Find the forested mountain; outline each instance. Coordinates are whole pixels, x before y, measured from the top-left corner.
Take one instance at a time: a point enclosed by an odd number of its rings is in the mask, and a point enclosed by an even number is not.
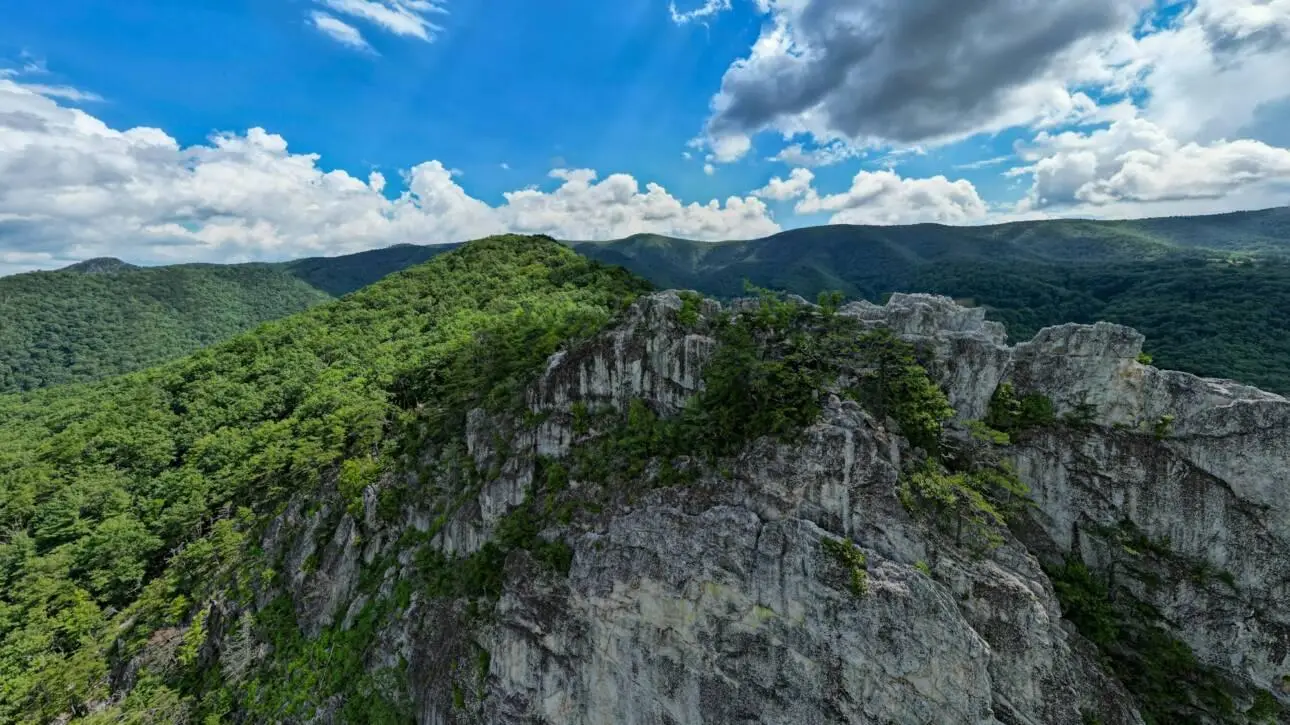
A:
[[[212,616],[211,598],[255,597],[279,575],[250,542],[290,496],[331,476],[361,507],[363,489],[425,439],[464,427],[466,411],[477,405],[510,406],[528,377],[561,343],[593,333],[648,285],[621,270],[601,267],[550,240],[502,238],[478,242],[434,264],[411,269],[344,299],[277,322],[150,371],[81,386],[63,386],[0,399],[0,723],[41,723],[67,712],[94,722],[169,722],[188,709],[217,721],[231,709],[258,714],[253,722],[276,720],[278,703],[313,697],[315,687],[353,686],[352,692],[374,698],[372,681],[307,681],[362,674],[351,659],[362,654],[324,645],[319,654],[337,661],[293,664],[291,658],[313,656],[286,646],[301,639],[290,610],[271,609],[255,630],[277,643],[273,665],[231,678],[209,663],[201,624]],[[159,641],[169,641],[167,659],[137,672],[128,700],[93,716],[89,703],[104,703],[121,684],[118,667]],[[190,629],[180,640],[171,641],[179,625]],[[345,704],[362,713],[365,699]]]
[[[460,245],[454,244],[441,244],[425,246],[403,244],[342,256],[305,258],[277,265],[316,288],[336,297],[340,297],[367,286],[394,272],[425,262],[437,255]]]
[[[136,268],[116,260],[96,259],[60,271],[28,273],[0,278],[0,392],[31,389],[63,383],[90,380],[147,367],[229,338],[262,322],[292,314],[330,298],[291,274],[267,265],[183,265],[161,268]]]
[[[1281,313],[1290,301],[1290,208],[1210,216],[1120,221],[1051,220],[980,227],[925,225],[878,227],[836,225],[798,229],[755,240],[711,244],[646,234],[605,242],[569,242],[576,250],[604,262],[622,265],[661,288],[686,288],[725,298],[743,293],[745,279],[761,287],[791,291],[810,298],[825,289],[878,302],[891,292],[935,292],[985,307],[991,318],[1004,322],[1015,339],[1027,338],[1042,326],[1102,319],[1130,325],[1147,334],[1149,351],[1162,365],[1207,376],[1226,377],[1290,393],[1290,318]],[[95,379],[169,359],[329,298],[346,295],[400,269],[423,262],[458,245],[399,245],[350,255],[302,259],[280,264],[221,267],[202,265],[139,269],[115,260],[89,260],[71,269],[82,274],[48,273],[0,278],[0,310],[6,313],[0,336],[0,391]]]
[[[418,264],[457,245],[400,246],[329,258],[306,258],[285,263],[223,265],[197,264],[142,268],[111,258],[94,258],[60,270],[0,277],[0,392],[28,390],[63,383],[88,381],[140,369],[175,358],[241,333],[263,322],[281,318],[362,288],[393,272]]]
[[[692,293],[649,293],[649,283],[546,238],[500,237],[476,241],[356,292],[142,373],[0,397],[0,723],[502,723],[702,722],[1231,723],[1285,722],[1278,633],[1286,620],[1283,500],[1268,481],[1282,481],[1290,402],[1253,389],[1213,384],[1139,363],[1141,337],[1125,327],[1067,325],[1011,348],[981,314],[944,298],[898,295],[882,308],[825,295],[813,306],[766,291],[729,307]]]
[[[876,301],[895,291],[940,293],[986,308],[990,317],[1005,323],[1014,339],[1026,339],[1042,327],[1070,322],[1114,321],[1131,326],[1146,334],[1148,351],[1164,366],[1213,377],[1228,377],[1282,392],[1290,392],[1290,317],[1280,313],[1290,302],[1290,207],[1212,216],[1106,222],[1074,220],[1027,222],[985,227],[910,226],[898,227],[827,226],[793,230],[758,240],[713,244],[642,234],[610,242],[576,242],[574,248],[602,261],[623,265],[663,288],[688,288],[723,297],[741,294],[745,279],[761,287],[792,291],[809,298],[826,289]]]

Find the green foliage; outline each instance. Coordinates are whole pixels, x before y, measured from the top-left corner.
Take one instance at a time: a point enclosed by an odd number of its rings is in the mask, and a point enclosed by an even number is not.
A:
[[[1169,437],[1171,433],[1173,424],[1175,420],[1175,416],[1167,414],[1160,417],[1152,426],[1152,433],[1156,440],[1163,440]]]
[[[276,599],[255,616],[256,639],[271,644],[273,654],[230,691],[239,709],[252,721],[279,721],[285,719],[306,719],[314,714],[316,706],[335,696],[342,704],[341,721],[402,725],[415,721],[400,678],[387,671],[370,672],[368,658],[375,654],[375,627],[382,617],[385,604],[369,603],[349,630],[335,624],[315,638],[306,638],[297,623],[290,598],[283,596]]]
[[[1286,714],[1269,694],[1255,692],[1255,706],[1244,713],[1239,712],[1233,702],[1234,688],[1215,671],[1199,662],[1189,647],[1174,636],[1159,613],[1123,588],[1112,591],[1081,562],[1070,560],[1048,570],[1065,617],[1073,623],[1082,635],[1097,645],[1109,667],[1140,703],[1142,714],[1148,725],[1196,724],[1213,722],[1212,717],[1223,723],[1244,723],[1246,716],[1255,722]]]
[[[946,473],[933,461],[927,461],[921,466],[903,475],[899,494],[903,505],[910,511],[924,514],[934,523],[953,532],[956,545],[963,545],[965,532],[970,543],[977,547],[988,548],[998,545],[1003,540],[997,530],[1006,523],[1004,515],[987,496],[979,480],[968,473]]]
[[[1097,410],[1095,405],[1086,401],[1082,401],[1062,417],[1062,422],[1069,427],[1077,429],[1087,429],[1094,425],[1095,419],[1097,414]]]
[[[632,400],[624,414],[594,420],[584,406],[573,406],[573,429],[581,434],[595,428],[600,434],[573,447],[568,471],[548,465],[546,475],[561,483],[569,478],[600,484],[608,491],[638,480],[654,462],[653,485],[674,485],[691,479],[699,472],[696,461],[715,464],[762,436],[791,441],[818,418],[827,390],[846,384],[846,392],[878,415],[894,418],[904,436],[924,447],[936,450],[944,423],[953,413],[945,396],[918,362],[914,348],[885,331],[862,333],[856,320],[786,300],[764,290],[735,315],[726,315],[716,323],[717,348],[703,370],[703,388],[674,419],[662,419],[640,400]]]
[[[439,255],[459,248],[460,244],[438,244],[423,246],[408,244],[400,244],[385,248],[338,256],[306,258],[275,265],[317,289],[335,297],[344,296],[374,283],[391,274],[426,262]]]
[[[984,423],[991,428],[1009,434],[1014,434],[1031,428],[1047,426],[1055,423],[1055,415],[1051,400],[1040,393],[1030,393],[1018,398],[1012,382],[1004,382],[998,386],[991,398]]]
[[[1137,362],[1143,365],[1151,365],[1153,362],[1153,357],[1149,354],[1145,352],[1140,352],[1136,358]]]
[[[938,450],[944,422],[953,416],[953,410],[944,393],[929,376],[926,369],[917,358],[915,349],[884,328],[864,335],[852,350],[861,367],[848,393],[879,418],[890,416],[898,423],[901,433],[913,444],[934,454]]]
[[[1260,690],[1254,694],[1254,701],[1249,709],[1245,711],[1245,715],[1252,723],[1277,723],[1279,716],[1285,714],[1285,709],[1269,691]]]
[[[679,294],[682,301],[682,308],[677,314],[677,318],[680,323],[687,327],[691,327],[697,324],[700,314],[703,296],[697,293],[690,291],[684,291]]]
[[[345,706],[376,722],[388,685],[359,677],[364,641],[338,629],[316,640],[299,641],[293,618],[258,622],[255,632],[276,646],[263,671],[250,673],[245,687],[225,688],[218,667],[198,671],[194,654],[206,620],[202,604],[217,594],[228,601],[249,603],[275,573],[248,542],[292,494],[313,490],[333,475],[352,510],[359,511],[363,489],[402,460],[399,443],[422,448],[424,439],[460,440],[468,406],[508,407],[553,350],[572,336],[593,334],[647,286],[626,273],[590,262],[547,238],[498,237],[474,242],[332,304],[323,305],[161,367],[89,385],[0,397],[0,708],[0,722],[44,723],[66,713],[84,715],[84,703],[109,697],[107,673],[122,660],[156,648],[158,632],[183,631],[174,668],[142,670],[142,685],[116,707],[121,722],[142,716],[134,708],[169,708],[174,702],[221,719],[224,707],[252,713],[252,720],[275,720],[321,693],[348,693]],[[468,587],[493,592],[505,547],[524,546],[547,566],[568,570],[569,547],[536,539],[533,524],[517,520],[501,539],[502,552],[483,551]],[[378,510],[397,515],[400,496],[378,488]]]
[[[227,339],[261,323],[293,314],[331,299],[326,294],[271,266],[255,264],[234,266],[188,265],[148,269],[119,266],[92,273],[74,271],[40,272],[0,278],[0,393],[28,390],[58,384],[89,381],[148,367]]]
[[[497,599],[501,594],[505,584],[505,563],[511,553],[518,550],[528,551],[540,566],[562,576],[567,575],[572,565],[573,552],[566,542],[558,539],[550,540],[543,539],[540,534],[545,522],[542,513],[535,513],[531,496],[530,502],[515,508],[499,521],[494,537],[472,555],[453,559],[432,548],[423,549],[418,560],[418,569],[428,595],[435,597]]]
[[[867,567],[867,557],[850,539],[823,538],[821,542],[822,550],[840,567],[847,573],[848,585],[851,592],[857,598],[862,597],[868,590]]]
[[[1280,393],[1290,393],[1290,320],[1280,312],[1290,307],[1290,225],[1285,208],[1220,216],[1118,221],[1054,220],[979,227],[873,227],[835,225],[791,230],[763,239],[715,245],[643,234],[612,242],[577,244],[576,248],[590,256],[627,267],[663,288],[690,288],[721,298],[740,295],[744,281],[813,298],[821,291],[833,289],[876,302],[892,291],[931,292],[966,300],[986,309],[989,318],[1005,323],[1013,340],[1025,340],[1044,327],[1071,322],[1111,321],[1132,326],[1147,336],[1157,365],[1207,376],[1230,377]]]
[[[934,575],[929,564],[925,560],[920,560],[915,563],[915,568],[926,576],[931,577]]]
[[[998,446],[1005,446],[1011,444],[1011,438],[1009,434],[995,429],[981,421],[976,420],[972,420],[967,422],[968,429],[974,440],[988,443]]]
[[[682,435],[695,442],[700,449],[714,456],[731,454],[749,440],[768,435],[787,439],[814,421],[819,414],[821,390],[839,373],[835,363],[847,341],[837,326],[815,334],[807,329],[806,318],[812,314],[809,308],[781,299],[773,293],[760,291],[755,306],[721,322],[717,334],[719,346],[704,370],[704,389],[685,411]]]

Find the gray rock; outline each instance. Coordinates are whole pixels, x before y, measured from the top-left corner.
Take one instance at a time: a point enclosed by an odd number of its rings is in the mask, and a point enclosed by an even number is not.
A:
[[[510,557],[506,590],[486,623],[466,617],[462,603],[414,595],[382,627],[371,668],[406,662],[412,709],[420,723],[795,723],[1078,725],[1089,712],[1106,724],[1141,724],[1134,699],[1101,665],[1094,648],[1067,624],[1039,561],[1077,552],[1095,566],[1109,566],[1114,555],[1090,532],[1128,520],[1187,560],[1231,573],[1233,587],[1162,569],[1162,585],[1139,594],[1165,612],[1201,659],[1242,682],[1276,691],[1290,667],[1290,505],[1281,493],[1290,464],[1290,401],[1246,386],[1160,370],[1137,363],[1142,335],[1117,325],[1063,325],[1010,348],[1001,326],[943,297],[895,294],[885,306],[854,302],[839,310],[870,328],[884,326],[917,345],[963,420],[982,418],[1000,382],[1049,396],[1060,415],[1088,403],[1096,408],[1091,430],[1059,428],[1018,437],[1009,452],[1038,504],[1021,534],[979,558],[960,553],[907,513],[897,497],[897,474],[912,452],[906,442],[851,402],[831,399],[820,419],[793,445],[758,440],[728,470],[682,488],[645,491],[594,521],[561,528],[575,555],[567,579],[544,572],[522,551]],[[562,457],[579,438],[573,427],[574,406],[622,408],[639,398],[662,415],[677,412],[702,386],[701,370],[715,348],[710,321],[722,308],[707,300],[693,326],[679,323],[680,296],[666,291],[643,298],[598,340],[553,356],[527,398],[534,427],[476,412],[469,416],[464,454],[483,479],[467,487],[457,455],[446,449],[425,452],[435,472],[403,484],[414,494],[397,523],[374,518],[375,494],[365,495],[365,516],[338,515],[344,505],[326,501],[311,514],[295,501],[265,533],[264,549],[285,561],[285,584],[308,632],[353,621],[372,596],[389,598],[417,556],[394,545],[406,530],[434,534],[428,545],[448,554],[469,555],[492,537],[498,520],[527,497],[538,456]],[[867,592],[857,597],[822,541],[851,539],[867,557]],[[361,561],[387,563],[376,594],[357,592]],[[479,649],[489,652],[486,672],[469,675]],[[1152,433],[1162,416],[1174,416],[1163,441]],[[334,717],[335,707],[320,703],[317,723]]]

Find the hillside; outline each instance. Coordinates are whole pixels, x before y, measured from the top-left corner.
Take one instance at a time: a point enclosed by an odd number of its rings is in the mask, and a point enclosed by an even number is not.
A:
[[[424,246],[403,244],[347,255],[305,258],[277,265],[312,286],[334,297],[340,297],[372,284],[392,273],[424,262],[459,245],[447,244]]]
[[[621,270],[598,265],[550,239],[507,237],[476,241],[358,292],[152,370],[91,384],[0,398],[0,721],[19,723],[201,722],[519,724],[806,722],[1127,724],[1285,722],[1280,645],[1290,614],[1278,589],[1287,576],[1284,474],[1290,403],[1277,396],[1140,364],[1141,336],[1117,325],[1061,326],[1010,348],[996,325],[942,297],[895,295],[885,307],[824,297],[816,307],[766,294],[728,306],[691,294],[657,293]]]
[[[178,722],[171,716],[188,707],[219,719],[231,709],[271,712],[267,698],[309,698],[312,690],[290,691],[285,674],[268,666],[249,680],[273,685],[269,690],[238,686],[203,647],[203,625],[216,632],[222,606],[243,606],[285,582],[280,562],[258,558],[252,540],[291,497],[333,480],[361,507],[364,487],[417,453],[421,441],[459,433],[467,410],[479,404],[510,406],[521,383],[564,339],[591,334],[644,287],[620,271],[600,268],[549,240],[496,239],[477,243],[431,266],[411,269],[351,297],[287,318],[160,368],[85,386],[52,388],[20,396],[0,396],[0,587],[0,722],[48,722],[63,712],[88,717],[93,702],[105,703],[113,691],[130,690],[130,698],[88,722],[109,722],[114,714],[153,711],[148,722]],[[280,666],[299,653],[283,646],[282,636],[301,641],[291,611],[267,607],[254,635],[273,637]],[[159,642],[172,644],[165,657],[122,680],[118,667]],[[344,683],[374,697],[372,679]],[[337,650],[338,659],[362,657],[362,652]]]
[[[878,301],[893,292],[934,292],[986,307],[991,319],[1005,322],[1014,339],[1025,339],[1047,325],[1105,320],[1131,325],[1146,334],[1148,351],[1163,365],[1204,375],[1230,378],[1290,393],[1290,319],[1280,313],[1290,302],[1290,208],[1210,216],[1108,222],[1059,220],[976,227],[925,225],[891,227],[827,226],[793,230],[762,239],[714,244],[647,235],[606,242],[569,242],[577,251],[608,263],[621,265],[661,287],[693,289],[725,299],[743,293],[744,281],[813,298],[821,290],[840,290],[849,296]],[[310,258],[269,265],[238,265],[226,268],[197,265],[141,269],[113,259],[88,260],[69,269],[81,275],[0,277],[0,310],[12,310],[0,335],[0,392],[95,379],[165,361],[333,297],[340,297],[458,246],[401,245],[343,256]]]
[[[1290,392],[1290,318],[1280,313],[1290,301],[1290,208],[1211,216],[1107,222],[1068,220],[1017,223],[987,227],[950,227],[930,224],[902,227],[825,226],[787,231],[764,239],[713,244],[643,234],[610,242],[575,242],[574,249],[606,262],[624,266],[661,287],[693,289],[724,298],[742,294],[745,279],[761,287],[787,290],[812,298],[822,290],[842,290],[846,295],[877,301],[894,292],[932,292],[986,307],[990,318],[1005,323],[1013,339],[1026,339],[1043,327],[1070,322],[1112,321],[1134,327],[1146,334],[1148,351],[1162,365],[1207,376],[1232,378],[1278,391]]]
[[[404,245],[350,255],[302,259],[280,264],[184,265],[143,268],[110,258],[96,258],[56,271],[0,277],[0,393],[92,380],[142,369],[184,355],[211,344],[224,341],[265,321],[279,319],[367,286],[391,273],[423,262],[456,245],[427,246]]]
[[[57,384],[90,380],[147,367],[229,338],[264,321],[295,313],[328,299],[327,295],[290,275],[266,265],[185,265],[162,268],[135,268],[113,259],[87,261],[66,270],[0,277],[0,392],[32,389]]]

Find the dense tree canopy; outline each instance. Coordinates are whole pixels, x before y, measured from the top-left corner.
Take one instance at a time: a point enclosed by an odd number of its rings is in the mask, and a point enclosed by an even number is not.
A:
[[[225,340],[264,321],[284,317],[330,299],[327,295],[284,271],[265,265],[189,265],[143,270],[107,260],[94,260],[65,271],[32,273],[0,278],[0,392],[28,390],[68,382],[81,382],[145,368]]]
[[[740,294],[745,282],[811,297],[825,290],[840,290],[848,296],[880,301],[893,292],[932,292],[986,308],[990,318],[1005,322],[1013,342],[1027,339],[1043,326],[1105,320],[1132,326],[1144,334],[1157,366],[1231,379],[1290,394],[1290,318],[1281,313],[1290,299],[1290,208],[1265,211],[1214,216],[1110,222],[1060,220],[968,228],[927,225],[895,227],[827,226],[793,230],[761,240],[713,244],[646,235],[610,242],[576,244],[578,250],[600,260],[625,266],[660,286],[695,289],[721,298]]]
[[[407,270],[352,296],[275,323],[156,369],[95,383],[0,397],[0,625],[0,722],[46,722],[64,713],[87,715],[86,704],[107,696],[109,669],[182,624],[192,640],[175,643],[175,661],[136,685],[125,703],[92,721],[113,721],[124,712],[151,712],[147,721],[168,722],[166,714],[210,687],[194,658],[201,641],[202,602],[221,587],[237,587],[274,573],[245,546],[246,536],[295,490],[318,482],[325,471],[340,471],[343,489],[367,483],[389,462],[389,430],[418,407],[423,430],[452,425],[473,404],[505,404],[540,363],[568,338],[593,333],[647,286],[622,270],[602,267],[545,238],[494,238],[472,243],[427,265]],[[489,365],[473,354],[481,349],[509,351]]]

